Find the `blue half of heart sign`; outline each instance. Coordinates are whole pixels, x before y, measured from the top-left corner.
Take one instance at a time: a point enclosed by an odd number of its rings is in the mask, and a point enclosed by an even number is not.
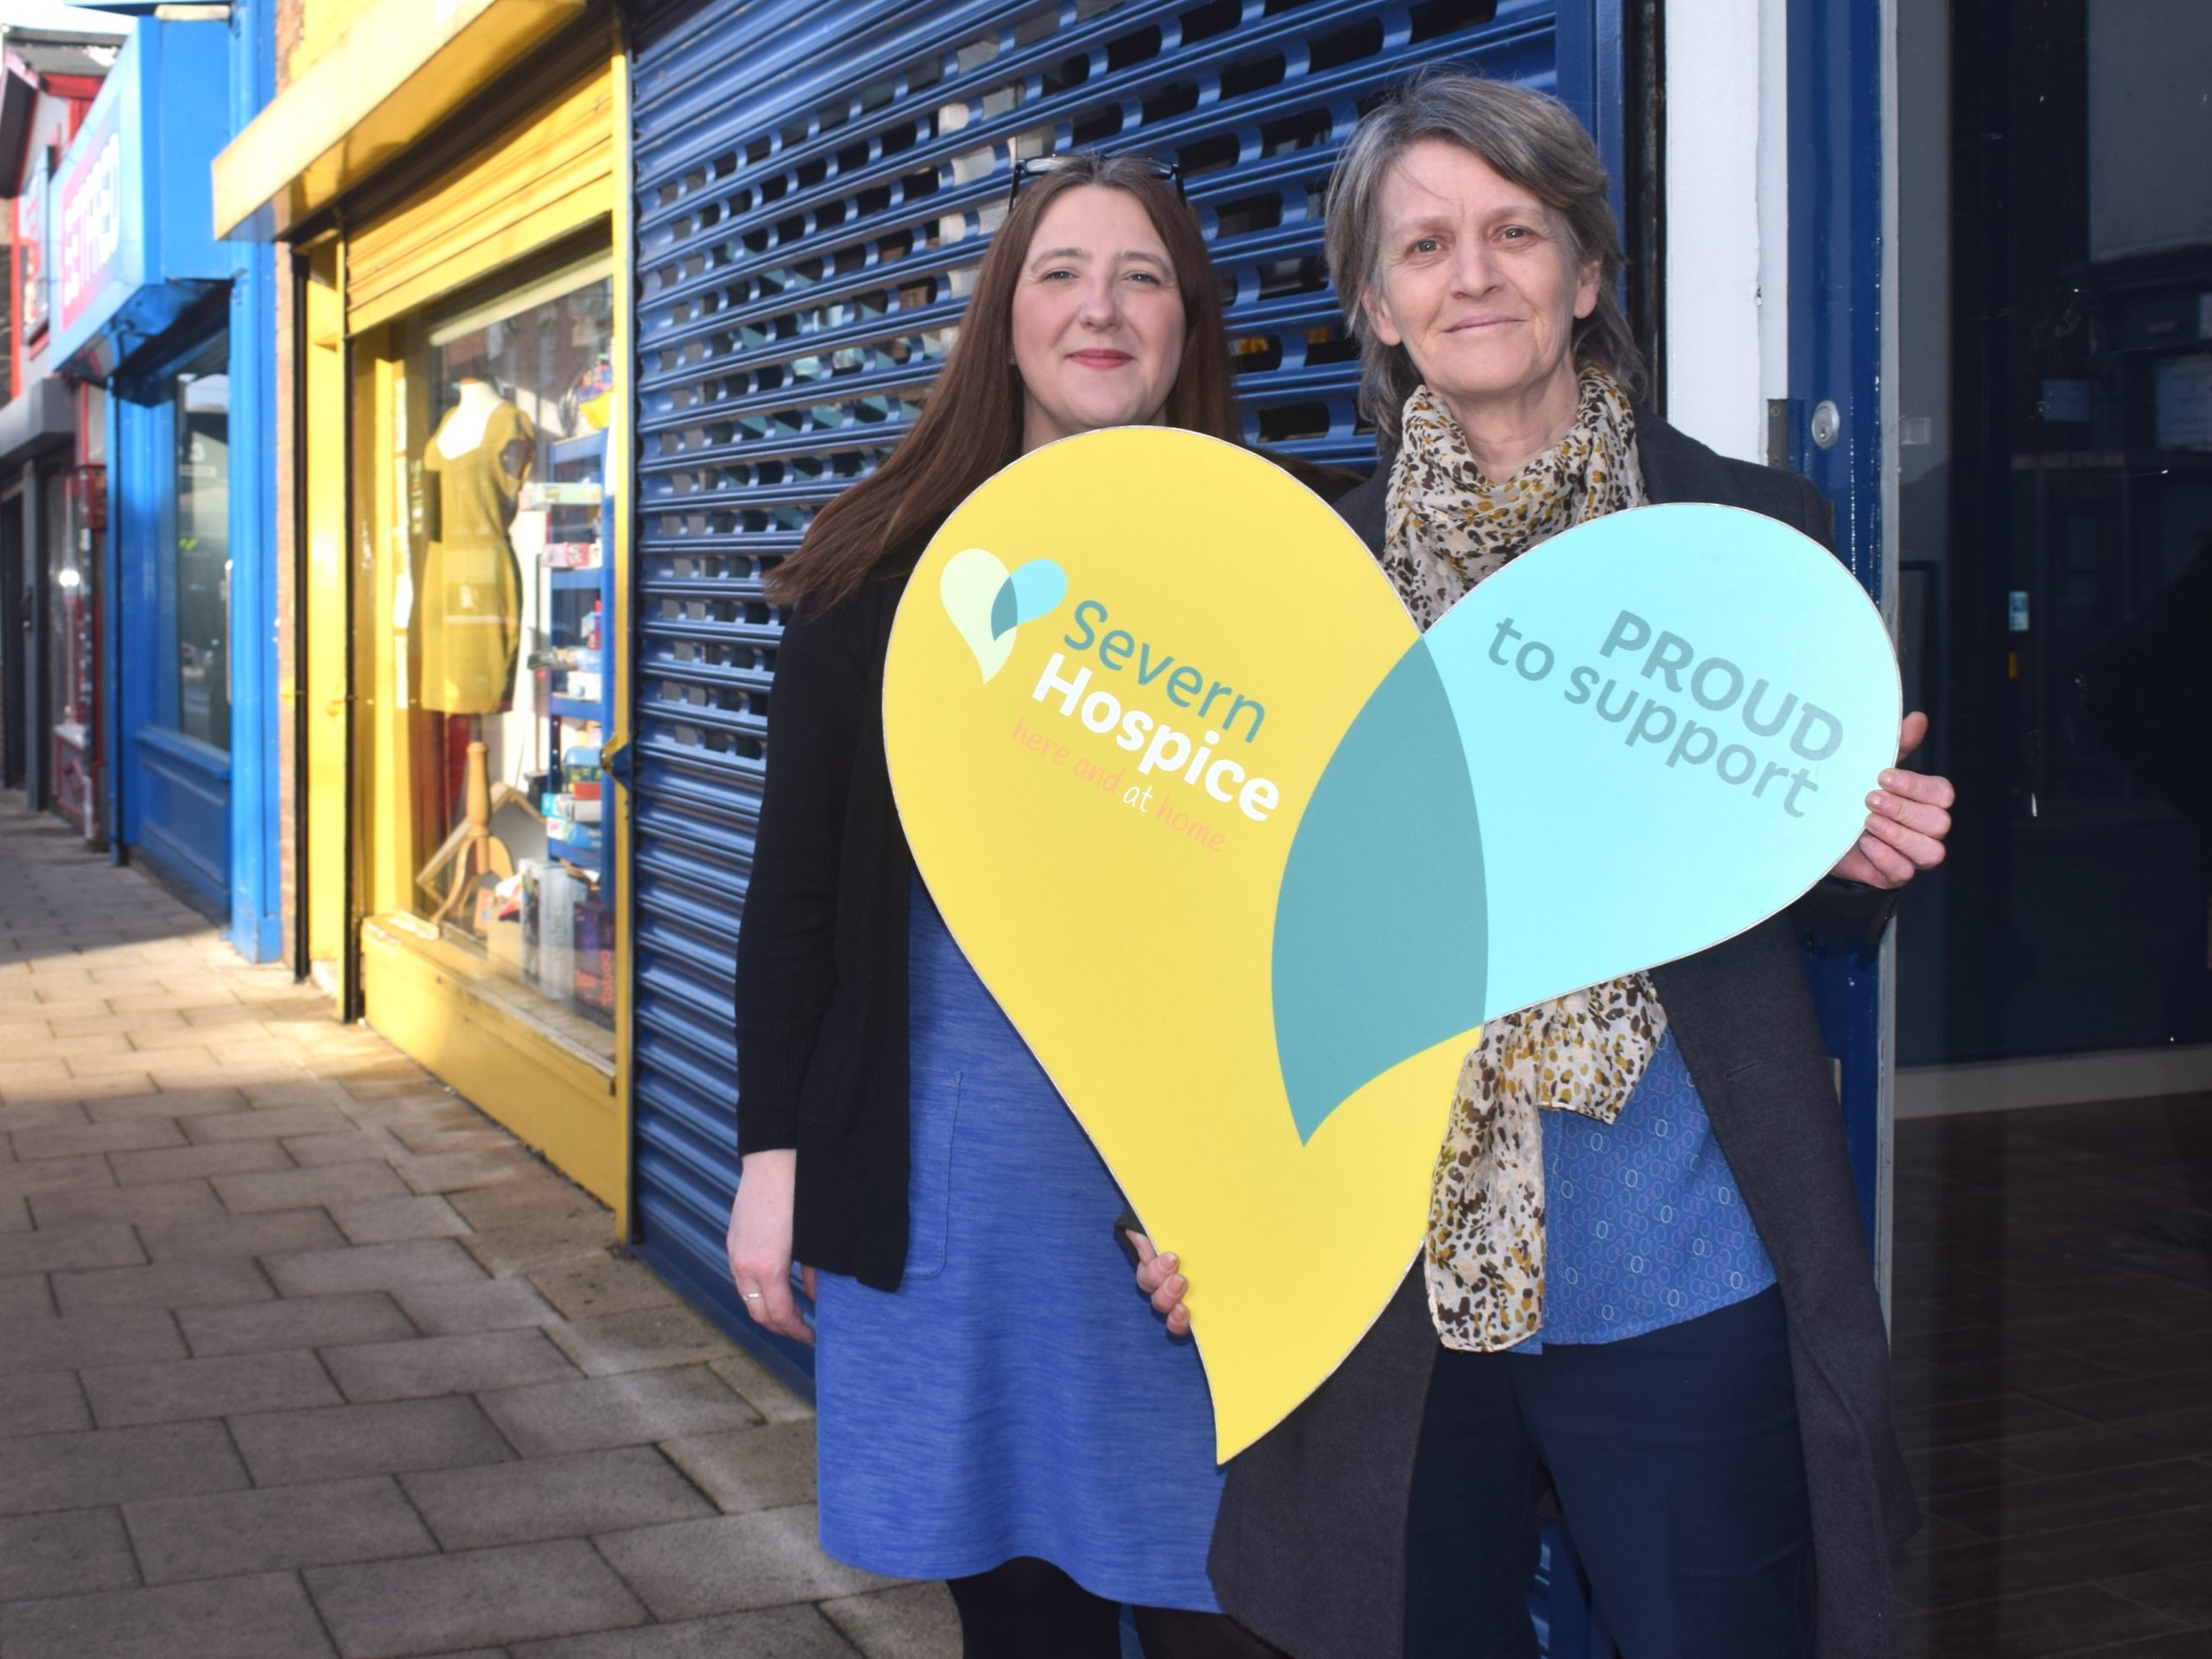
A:
[[[1277,904],[1271,962],[1277,1056],[1301,1139],[1369,1081],[1414,1055],[1501,1014],[1707,949],[1783,911],[1822,878],[1861,833],[1867,791],[1895,756],[1902,702],[1895,653],[1881,615],[1850,573],[1815,542],[1771,519],[1730,507],[1675,504],[1615,514],[1573,529],[1508,564],[1457,603],[1401,659],[1345,732],[1298,825]]]

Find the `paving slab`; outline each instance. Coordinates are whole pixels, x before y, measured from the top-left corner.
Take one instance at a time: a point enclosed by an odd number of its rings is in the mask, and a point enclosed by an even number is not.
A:
[[[146,1427],[117,1428],[0,1440],[0,1514],[27,1514],[101,1506],[139,1498],[236,1490],[248,1484],[246,1471],[221,1423],[190,1422]]]
[[[388,1090],[373,1097],[362,1097],[350,1089],[340,1089],[340,1103],[349,1117],[359,1127],[391,1133],[401,1127],[430,1125],[455,1128],[465,1127],[479,1120],[472,1115],[474,1109],[455,1095],[434,1086],[426,1094],[421,1085],[410,1090]]]
[[[320,1297],[303,1297],[232,1306],[179,1309],[176,1320],[194,1357],[340,1346],[355,1343],[391,1340],[413,1335],[416,1328],[390,1297],[378,1292]]]
[[[334,1650],[297,1578],[287,1573],[0,1605],[0,1648],[12,1659],[315,1659]]]
[[[448,1126],[430,1122],[395,1124],[392,1130],[410,1154],[423,1155],[462,1152],[500,1152],[512,1154],[517,1150],[512,1136],[499,1129],[470,1121]]]
[[[778,1422],[811,1420],[816,1414],[812,1404],[750,1355],[736,1350],[710,1363],[710,1370],[768,1421]]]
[[[587,1375],[600,1375],[674,1366],[722,1357],[731,1351],[729,1340],[688,1306],[681,1305],[572,1321],[548,1327],[549,1333]]]
[[[227,1209],[238,1213],[251,1213],[405,1197],[410,1191],[388,1166],[363,1162],[311,1169],[277,1170],[268,1173],[213,1176],[213,1184]]]
[[[603,1247],[591,1254],[530,1272],[527,1277],[565,1317],[574,1319],[676,1305],[681,1299],[666,1283],[635,1258],[615,1255]]]
[[[19,1321],[50,1316],[56,1311],[48,1275],[39,1274],[0,1275],[0,1327]],[[0,1373],[7,1369],[0,1364]]]
[[[546,1171],[499,1186],[458,1193],[450,1199],[454,1208],[480,1230],[492,1231],[512,1226],[565,1219],[591,1218],[606,1226],[607,1211],[582,1190]]]
[[[287,1138],[281,1145],[295,1163],[302,1167],[323,1167],[347,1163],[386,1162],[397,1154],[397,1144],[379,1131],[349,1129],[342,1133],[330,1133]]]
[[[188,1146],[161,1150],[114,1154],[106,1160],[113,1171],[112,1180],[126,1185],[248,1173],[288,1170],[295,1166],[281,1145],[264,1141]]]
[[[0,1136],[29,1130],[85,1126],[92,1121],[84,1103],[74,1100],[59,1100],[16,1105],[0,1105]]]
[[[89,1428],[92,1426],[91,1413],[77,1376],[65,1370],[0,1376],[0,1436],[42,1434]]]
[[[303,1575],[309,1591],[346,1659],[373,1659],[378,1656],[430,1655],[488,1643],[499,1644],[645,1624],[648,1611],[587,1541],[569,1540],[378,1563],[311,1569]]]
[[[271,1486],[340,1479],[364,1474],[395,1473],[498,1462],[515,1453],[473,1399],[465,1395],[245,1416],[231,1419],[229,1428],[257,1485]]]
[[[761,1421],[758,1414],[703,1365],[643,1371],[485,1393],[478,1396],[484,1408],[523,1456],[531,1457],[747,1429]]]
[[[395,1159],[393,1167],[412,1190],[419,1193],[445,1193],[490,1187],[529,1176],[538,1167],[534,1160],[518,1147],[503,1151],[456,1151]]]
[[[0,1275],[144,1264],[146,1258],[131,1226],[107,1224],[48,1228],[0,1235]]]
[[[518,1644],[512,1650],[513,1659],[855,1659],[858,1652],[816,1608],[802,1604],[619,1631]],[[927,1659],[942,1659],[958,1651],[957,1648],[931,1649]]]
[[[421,1286],[474,1282],[484,1278],[483,1271],[465,1250],[450,1240],[433,1239],[338,1249],[268,1259],[265,1264],[273,1281],[286,1296],[321,1295],[370,1290],[400,1291]]]
[[[545,1456],[473,1468],[414,1473],[401,1478],[403,1487],[443,1548],[454,1550],[563,1538],[709,1516],[715,1509],[685,1478],[649,1446],[559,1456]]]
[[[660,1619],[673,1620],[800,1601],[818,1601],[887,1587],[892,1582],[832,1560],[818,1547],[816,1508],[810,1504],[608,1534],[596,1540],[601,1554]]]
[[[0,1350],[0,1375],[75,1370],[86,1366],[143,1362],[189,1357],[175,1318],[166,1308],[111,1308],[82,1312],[67,1311],[43,1319],[10,1319]],[[21,1283],[44,1286],[43,1281],[0,1281],[0,1287]],[[0,1308],[10,1300],[0,1294]]]
[[[821,1603],[818,1611],[868,1659],[947,1659],[961,1652],[962,1637],[957,1612],[949,1592],[940,1584],[912,1584]]]
[[[143,1222],[137,1230],[152,1262],[207,1262],[289,1255],[342,1247],[346,1240],[324,1211],[300,1210],[259,1214],[226,1215],[215,1218]]]
[[[276,1294],[259,1266],[251,1258],[207,1262],[187,1262],[57,1274],[53,1276],[56,1301],[64,1314],[110,1309],[219,1306],[271,1299]]]
[[[475,1233],[463,1241],[466,1248],[491,1273],[497,1275],[529,1274],[550,1268],[603,1257],[609,1240],[608,1218],[603,1215],[539,1219]]]
[[[439,1335],[560,1324],[561,1316],[526,1280],[481,1278],[432,1285],[399,1287],[393,1291],[394,1298],[424,1334]]]
[[[109,1507],[0,1519],[0,1602],[133,1586],[140,1582],[136,1560],[118,1510]]]
[[[316,1104],[191,1116],[183,1126],[194,1141],[213,1142],[283,1138],[352,1130],[353,1125],[335,1105]]]
[[[393,1479],[382,1476],[129,1503],[122,1511],[148,1584],[215,1578],[435,1553],[439,1546]]]
[[[351,1243],[365,1244],[466,1235],[474,1230],[442,1195],[399,1199],[333,1205],[328,1212]]]
[[[247,1103],[239,1090],[228,1086],[213,1086],[190,1090],[179,1090],[84,1100],[81,1103],[89,1119],[96,1122],[120,1122],[137,1118],[164,1116],[181,1120],[204,1116],[228,1115],[245,1109]]]
[[[119,1122],[90,1123],[83,1127],[20,1131],[10,1135],[16,1156],[21,1161],[183,1146],[187,1139],[173,1119],[164,1118],[131,1119]]]
[[[91,1187],[41,1192],[25,1200],[37,1225],[47,1228],[107,1222],[130,1223],[201,1219],[222,1216],[226,1212],[205,1179],[187,1180],[130,1187]]]
[[[110,1187],[116,1185],[119,1177],[111,1170],[111,1160],[93,1154],[77,1156],[14,1162],[0,1166],[0,1197],[29,1196],[41,1192],[87,1187]]]
[[[79,1375],[96,1422],[104,1427],[222,1417],[238,1414],[340,1405],[344,1399],[313,1352],[282,1352],[191,1359],[86,1370]]]
[[[435,1337],[333,1348],[323,1358],[348,1399],[359,1402],[386,1401],[504,1389],[574,1377],[575,1367],[537,1328]]]
[[[810,1421],[672,1439],[662,1444],[662,1451],[725,1513],[743,1513],[812,1502],[816,1489],[815,1427]]]

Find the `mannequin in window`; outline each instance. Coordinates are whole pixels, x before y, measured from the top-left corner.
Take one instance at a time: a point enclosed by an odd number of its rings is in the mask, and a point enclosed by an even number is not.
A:
[[[488,827],[493,805],[480,717],[510,709],[523,632],[522,576],[508,532],[535,456],[535,430],[531,421],[490,382],[464,370],[456,385],[457,399],[428,445],[423,465],[429,478],[428,545],[416,609],[422,655],[421,706],[467,721],[462,823],[418,877],[427,884],[450,859],[453,872],[435,915],[442,919],[461,906],[481,874],[512,874],[512,858]]]
[[[422,707],[450,715],[478,715],[505,711],[511,704],[522,634],[522,581],[507,532],[534,458],[535,430],[530,420],[486,379],[466,375],[457,382],[458,402],[442,421],[423,461],[432,480],[430,536],[416,607],[421,620]]]

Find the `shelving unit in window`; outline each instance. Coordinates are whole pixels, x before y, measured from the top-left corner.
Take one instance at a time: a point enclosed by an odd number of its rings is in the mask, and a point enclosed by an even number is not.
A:
[[[614,613],[612,560],[614,502],[606,486],[607,435],[602,430],[556,441],[549,446],[547,477],[525,486],[521,505],[543,513],[540,594],[543,642],[531,664],[543,677],[539,703],[547,721],[544,786],[537,804],[544,820],[550,874],[566,868],[557,894],[541,893],[541,959],[540,977],[557,980],[542,987],[603,1019],[611,1014],[611,988],[601,957],[612,959],[607,922],[612,912],[611,828],[605,813],[608,789],[600,758],[614,716],[609,631]]]

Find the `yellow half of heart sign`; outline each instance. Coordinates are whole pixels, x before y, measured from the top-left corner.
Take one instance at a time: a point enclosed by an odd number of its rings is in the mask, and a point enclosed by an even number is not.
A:
[[[1181,1254],[1223,1459],[1263,1434],[1335,1368],[1363,1335],[1418,1255],[1432,1170],[1470,1030],[1402,1060],[1301,1133],[1279,1065],[1269,951],[1278,899],[1300,817],[1348,728],[1418,634],[1374,560],[1325,504],[1263,459],[1187,433],[1135,427],[1084,435],[1032,452],[980,490],[948,519],[912,575],[888,649],[885,735],[897,805],[920,872],[957,941],[1075,1112],[1154,1237]],[[1413,824],[1404,848],[1374,847],[1376,861],[1427,859]],[[1098,1241],[1110,1249],[1111,1216],[1098,1216]]]

